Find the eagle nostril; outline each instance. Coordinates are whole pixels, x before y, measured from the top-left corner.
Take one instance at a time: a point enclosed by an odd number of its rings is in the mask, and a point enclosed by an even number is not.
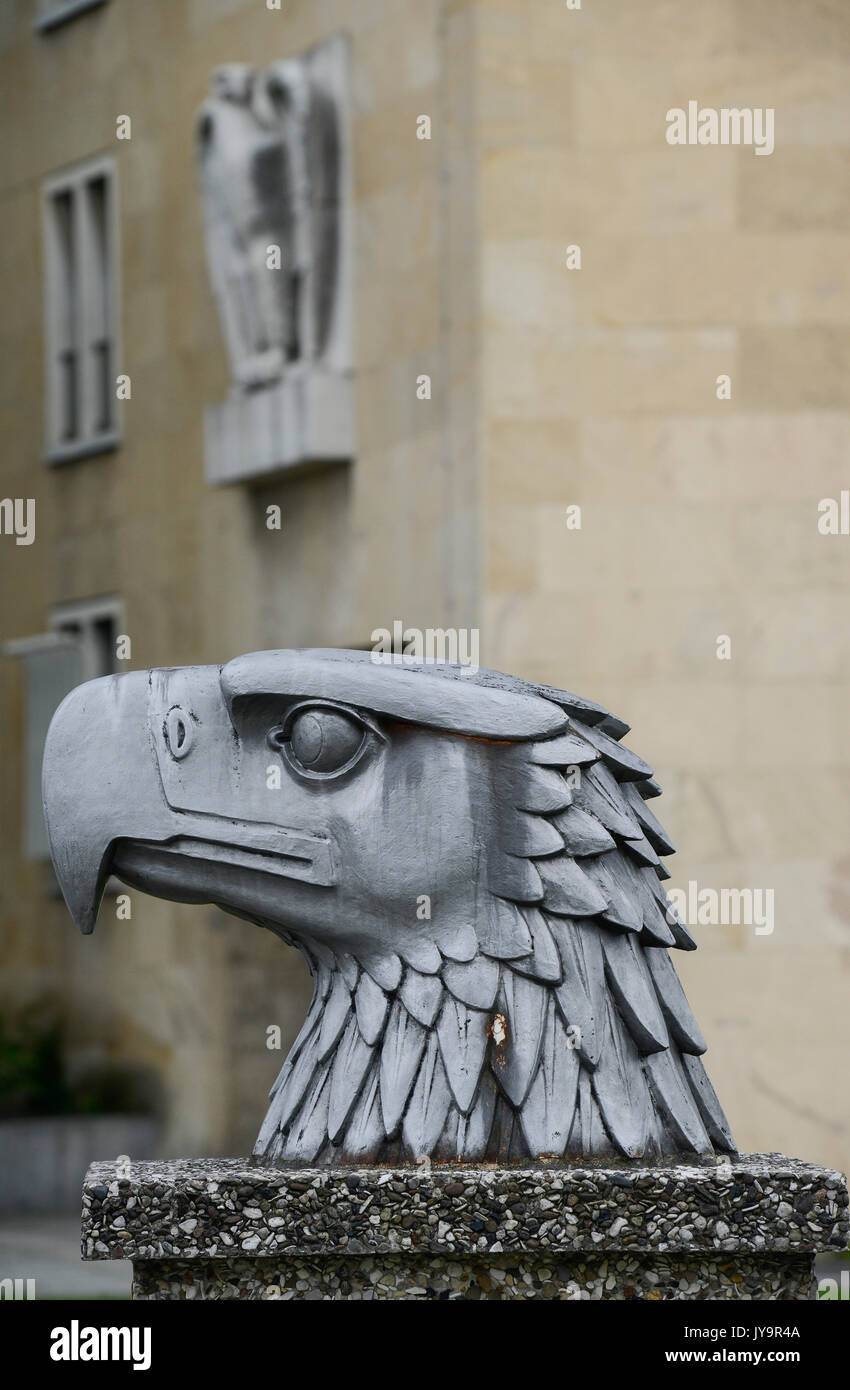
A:
[[[189,752],[194,739],[193,726],[190,716],[178,707],[173,707],[166,716],[164,728],[165,741],[173,758],[180,760]]]

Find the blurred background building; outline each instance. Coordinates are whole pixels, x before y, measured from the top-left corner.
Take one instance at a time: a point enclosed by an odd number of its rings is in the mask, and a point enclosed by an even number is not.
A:
[[[368,646],[377,626],[479,628],[481,663],[571,689],[623,715],[666,790],[660,813],[678,847],[674,886],[775,890],[772,934],[745,924],[696,926],[701,951],[676,962],[709,1043],[708,1067],[741,1146],[850,1165],[844,1058],[850,1046],[850,628],[850,537],[819,531],[819,503],[850,487],[850,12],[843,0],[583,0],[357,0],[5,0],[0,9],[2,368],[0,418],[2,499],[35,499],[35,537],[0,534],[0,963],[0,1013],[11,1037],[29,1005],[58,1027],[67,1086],[124,1077],[123,1106],[154,1110],[163,1155],[249,1151],[283,1052],[267,1049],[267,1028],[279,1025],[284,1050],[304,1015],[310,984],[299,957],[267,934],[215,911],[134,895],[125,921],[112,884],[93,941],[77,938],[52,878],[38,801],[41,743],[52,708],[76,681],[113,670],[222,661],[259,647]],[[321,207],[336,207],[338,238],[292,288],[281,364],[248,365],[240,327],[221,332],[233,292],[216,279],[215,237],[224,229],[256,270],[246,238],[275,241],[214,201],[248,135],[211,193],[202,149],[222,110],[238,112],[245,66],[259,74],[305,53],[330,87],[336,125],[312,172],[336,161]],[[706,107],[775,108],[776,150],[668,145],[665,113],[694,100]],[[325,254],[333,263],[336,327],[300,315]],[[263,93],[297,124],[298,77],[289,69]],[[286,426],[298,399],[305,428],[278,449],[276,390]]]

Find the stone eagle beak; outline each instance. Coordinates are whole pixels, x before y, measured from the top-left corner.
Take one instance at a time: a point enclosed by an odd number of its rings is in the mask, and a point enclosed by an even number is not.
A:
[[[51,854],[61,890],[74,921],[85,935],[93,931],[106,881],[112,872],[128,885],[177,901],[220,903],[255,920],[266,902],[280,903],[280,879],[324,889],[338,882],[338,856],[331,836],[264,820],[257,804],[236,809],[229,793],[220,798],[204,779],[193,780],[189,805],[180,786],[170,778],[180,764],[162,752],[175,678],[195,687],[194,705],[205,728],[220,720],[231,744],[236,745],[219,682],[219,667],[187,668],[185,672],[127,672],[87,682],[68,695],[55,714],[46,739],[43,768],[43,803]]]
[[[89,681],[73,690],[60,705],[50,725],[45,746],[42,787],[45,819],[52,858],[60,887],[74,921],[84,934],[93,931],[116,840],[125,837],[165,838],[174,833],[155,763],[143,741],[135,746],[128,741],[127,729],[146,728],[149,681],[148,672],[130,672]]]

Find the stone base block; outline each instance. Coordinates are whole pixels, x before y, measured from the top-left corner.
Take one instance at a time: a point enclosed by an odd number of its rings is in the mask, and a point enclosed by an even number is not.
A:
[[[684,1300],[721,1299],[798,1300],[813,1297],[814,1256],[848,1245],[848,1193],[842,1174],[777,1155],[752,1155],[715,1166],[577,1167],[570,1166],[259,1169],[242,1160],[156,1162],[92,1165],[84,1186],[83,1256],[89,1259],[133,1259],[135,1297],[145,1299],[525,1299]]]
[[[288,370],[280,380],[254,391],[236,392],[224,402],[208,408],[205,415],[205,469],[207,480],[212,485],[260,482],[282,472],[303,471],[354,458],[354,413],[351,375],[311,366],[299,366]]]
[[[344,1258],[244,1259],[197,1261],[135,1261],[132,1298],[160,1300],[203,1299],[359,1300],[390,1299],[449,1300],[701,1300],[802,1300],[811,1297],[812,1258],[775,1256],[722,1258],[621,1255],[564,1260],[537,1259],[528,1254],[478,1260],[440,1255]]]

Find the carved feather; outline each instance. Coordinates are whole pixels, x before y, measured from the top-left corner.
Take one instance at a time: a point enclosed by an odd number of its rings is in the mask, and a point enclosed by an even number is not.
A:
[[[541,901],[544,892],[541,877],[534,863],[525,858],[502,851],[490,855],[488,863],[488,886],[491,893],[518,903],[533,903]]]
[[[344,1129],[374,1055],[374,1047],[364,1041],[356,1017],[352,1015],[340,1040],[333,1058],[330,1076],[327,1121],[327,1133],[332,1143],[337,1143]]]
[[[591,1077],[591,1085],[607,1131],[617,1148],[626,1157],[640,1157],[646,1153],[652,1130],[652,1100],[636,1046],[618,1017],[610,998],[606,1006],[599,1062]]]
[[[276,1095],[293,1069],[294,1064],[303,1047],[313,1032],[319,1028],[323,1004],[331,987],[332,972],[322,965],[314,974],[314,991],[307,1015],[269,1093],[270,1101]]]
[[[574,765],[578,766],[596,761],[600,756],[598,751],[584,736],[580,736],[575,732],[566,732],[547,740],[534,743],[530,746],[529,755],[532,762],[540,765],[564,768]]]
[[[655,874],[649,869],[639,871],[645,884],[657,905],[663,922],[673,936],[675,945],[680,949],[696,950],[696,943]],[[657,917],[653,925],[657,925]]]
[[[483,1065],[488,1042],[489,1015],[481,1010],[469,1007],[448,996],[437,1021],[436,1030],[449,1084],[458,1109],[462,1112],[468,1111],[472,1103]]]
[[[399,992],[399,998],[413,1018],[426,1028],[431,1028],[442,1005],[445,995],[445,988],[439,976],[423,976],[412,970],[407,970]]]
[[[681,1059],[682,1065],[689,1082],[703,1121],[709,1134],[716,1145],[720,1148],[734,1153],[737,1149],[721,1105],[700,1057],[683,1053]]]
[[[606,996],[604,962],[598,930],[594,927],[583,929],[567,919],[552,918],[551,931],[558,944],[563,966],[563,981],[555,991],[555,997],[567,1027],[579,1030],[578,1052],[584,1062],[592,1069],[598,1061]]]
[[[646,1073],[658,1111],[663,1117],[671,1137],[670,1149],[674,1151],[711,1152],[712,1146],[701,1117],[699,1107],[682,1066],[672,1049],[651,1054],[645,1058]]]
[[[533,942],[523,913],[517,904],[488,893],[483,920],[479,926],[480,948],[484,953],[497,959],[510,960],[528,955],[533,950]]]
[[[419,1067],[427,1038],[426,1030],[409,1014],[400,1001],[395,1000],[390,1010],[381,1051],[380,1078],[381,1106],[387,1138],[391,1137],[398,1126]]]
[[[511,805],[522,811],[544,814],[550,814],[563,809],[572,802],[572,793],[563,776],[555,769],[539,766],[526,761],[524,751],[521,760],[517,757],[511,763],[506,759],[506,765],[499,778],[499,789]]]
[[[641,795],[637,786],[633,784],[627,784],[622,790],[631,810],[641,827],[646,838],[659,854],[669,855],[675,852],[673,845],[663,828]]]
[[[322,1024],[318,1023],[302,1047],[282,1086],[277,1092],[266,1117],[266,1122],[270,1123],[272,1132],[285,1129],[303,1098],[308,1087],[321,1066],[319,1042]]]
[[[666,912],[652,889],[649,875],[654,876],[651,869],[639,869],[634,865],[635,900],[642,915],[643,930],[642,937],[646,944],[657,944],[667,946],[676,946],[676,939],[671,926],[666,919]]]
[[[691,1010],[674,966],[666,950],[651,948],[645,951],[645,959],[654,983],[655,990],[671,1033],[683,1052],[700,1055],[706,1051],[706,1043]]]
[[[389,1005],[388,996],[369,974],[362,973],[354,997],[356,1017],[360,1032],[367,1045],[374,1045],[378,1040],[383,1029]]]
[[[446,962],[442,970],[443,981],[454,998],[460,1002],[481,1010],[489,1010],[495,999],[500,977],[500,969],[497,962],[483,955],[479,955],[472,961],[466,963]]]
[[[606,962],[606,974],[613,997],[633,1039],[642,1054],[653,1053],[669,1047],[669,1037],[653,983],[644,959],[644,950],[633,937],[604,933],[601,938]]]
[[[385,1130],[380,1101],[380,1062],[376,1059],[373,1063],[371,1071],[355,1105],[345,1135],[344,1145],[346,1157],[368,1163],[375,1162],[385,1139]]]
[[[669,876],[658,855],[645,835],[639,838],[632,838],[623,841],[624,848],[641,864],[653,868],[661,878]]]
[[[336,956],[335,961],[336,970],[342,975],[350,991],[355,991],[360,971],[357,961],[351,953],[343,952]]]
[[[440,969],[443,958],[436,942],[416,932],[415,928],[409,928],[405,931],[398,931],[396,938],[397,951],[406,964],[422,973],[435,975]]]
[[[586,729],[586,737],[596,748],[607,765],[621,781],[642,780],[653,775],[652,768],[637,755],[608,736],[597,726]]]
[[[335,1048],[351,1012],[351,992],[342,974],[337,972],[333,980],[330,992],[323,1009],[317,1049],[319,1060],[324,1060]]]
[[[562,836],[568,853],[576,857],[599,854],[615,848],[616,841],[596,817],[581,809],[576,804],[553,817],[553,822]]]
[[[361,952],[359,958],[361,965],[381,988],[388,992],[394,991],[400,982],[403,969],[401,959],[393,953],[369,953]]]
[[[280,1150],[280,1156],[284,1159],[314,1160],[326,1144],[328,1135],[328,1112],[331,1063],[325,1060],[320,1070],[314,1077]]]
[[[504,1040],[499,1041],[499,1033],[495,1031],[491,1053],[491,1068],[501,1088],[514,1106],[519,1107],[523,1104],[539,1061],[547,999],[547,993],[537,982],[516,974],[507,967],[503,967],[500,987],[496,1002],[496,1012],[504,1021]]]
[[[548,912],[569,916],[588,916],[603,912],[608,906],[608,897],[574,860],[564,855],[555,859],[539,861],[539,872],[545,888],[543,904]]]
[[[445,1071],[436,1035],[432,1032],[429,1037],[410,1100],[403,1120],[402,1131],[405,1144],[413,1157],[431,1154],[440,1138],[452,1100],[452,1094]]]
[[[624,931],[640,933],[643,922],[641,908],[630,891],[631,886],[626,859],[622,853],[613,852],[583,861],[583,871],[596,884],[607,902],[600,912],[607,923]]]
[[[546,856],[564,851],[564,841],[553,823],[543,817],[519,810],[514,810],[500,817],[501,826],[499,836],[499,846],[509,854],[527,857]]]
[[[605,1157],[612,1153],[612,1140],[604,1124],[600,1108],[593,1091],[590,1072],[582,1069],[579,1079],[577,1104],[573,1127],[568,1138],[566,1154],[571,1157]]]
[[[472,960],[476,955],[478,948],[478,940],[474,926],[466,918],[453,921],[435,921],[433,928],[435,939],[443,956],[450,959],[461,962]]]
[[[575,791],[575,803],[583,810],[595,816],[612,834],[626,838],[639,838],[642,832],[636,819],[625,801],[619,785],[608,768],[600,764],[596,764],[582,772],[580,785]]]
[[[495,1077],[486,1069],[482,1072],[473,1104],[466,1115],[453,1106],[448,1117],[440,1143],[439,1152],[441,1156],[475,1161],[486,1157],[498,1092]]]
[[[577,1051],[571,1046],[554,1001],[551,997],[548,1002],[540,1062],[519,1115],[520,1122],[531,1156],[561,1155],[566,1147],[575,1108],[580,1065]]]
[[[510,962],[511,967],[518,972],[548,983],[555,983],[560,981],[563,969],[561,959],[544,914],[536,908],[526,907],[523,911],[532,936],[532,950],[530,954]]]

